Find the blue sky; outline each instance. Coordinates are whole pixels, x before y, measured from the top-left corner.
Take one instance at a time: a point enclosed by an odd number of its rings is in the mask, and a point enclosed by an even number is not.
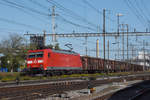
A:
[[[149,28],[150,23],[147,22],[149,22],[150,10],[150,6],[149,8],[150,1],[148,0],[0,0],[0,40],[2,40],[6,38],[11,34],[17,33],[18,34],[22,35],[26,33],[27,31],[30,33],[42,33],[43,30],[46,30],[47,33],[52,33],[51,27],[52,19],[51,21],[51,16],[49,16],[52,12],[52,6],[55,5],[56,7],[56,12],[58,15],[55,20],[56,20],[56,26],[57,24],[56,33],[70,33],[74,31],[77,32],[98,32],[97,30],[97,26],[100,26],[100,32],[102,32],[102,11],[105,7],[106,11],[106,31],[109,32],[113,32],[117,30],[117,19],[116,14],[120,13],[124,15],[120,17],[120,23],[127,24],[129,24],[129,27],[131,31],[135,28],[139,31],[145,31],[145,28]],[[59,42],[61,47],[65,49],[66,49],[65,44],[68,43],[72,43],[75,51],[78,52],[83,55],[85,54],[85,44],[84,46],[85,39],[83,38],[70,38],[72,39],[64,38],[59,38],[58,41]],[[97,37],[95,38],[88,38],[88,55],[95,56],[95,45],[96,39],[100,39],[100,57],[104,57],[102,52],[103,48],[103,42],[102,37]],[[109,40],[111,44],[115,42],[116,42],[114,37],[110,37],[105,40]],[[117,46],[118,45],[110,45],[111,50],[116,50]],[[51,44],[51,37],[47,37],[47,44]],[[114,59],[115,52],[112,52],[110,56]],[[131,41],[135,41],[135,38],[131,38],[130,41],[133,43],[135,43]],[[90,29],[84,28],[82,27],[87,27],[92,29]],[[146,39],[146,37],[142,37],[142,39]],[[119,38],[120,42],[121,42],[121,38]],[[120,45],[120,50],[121,48],[121,44]]]

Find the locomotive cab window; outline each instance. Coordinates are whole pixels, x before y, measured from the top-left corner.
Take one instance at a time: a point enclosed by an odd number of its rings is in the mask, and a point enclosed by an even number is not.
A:
[[[37,58],[39,58],[43,57],[43,54],[37,54]]]
[[[29,53],[28,58],[42,58],[43,56],[43,52],[37,52],[33,53]]]
[[[35,58],[35,55],[31,54],[29,54],[28,58]]]

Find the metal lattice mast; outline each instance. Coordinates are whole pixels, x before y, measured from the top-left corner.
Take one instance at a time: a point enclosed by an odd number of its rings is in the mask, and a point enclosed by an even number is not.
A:
[[[52,37],[52,41],[54,44],[55,46],[56,40],[56,34],[55,36],[56,32],[55,33],[56,26],[55,21],[55,17],[59,15],[55,13],[55,6],[52,6],[52,14],[49,16],[52,16],[52,35],[53,33]]]

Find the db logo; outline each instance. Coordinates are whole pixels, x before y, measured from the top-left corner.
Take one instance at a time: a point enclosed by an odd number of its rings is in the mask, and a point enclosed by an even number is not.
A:
[[[37,60],[36,59],[32,62],[37,63]]]

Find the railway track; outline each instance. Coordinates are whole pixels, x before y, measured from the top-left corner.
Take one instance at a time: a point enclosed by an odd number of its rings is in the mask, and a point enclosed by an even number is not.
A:
[[[59,79],[55,79],[41,80],[34,80],[24,81],[20,81],[19,84],[22,85],[36,84],[42,83],[53,82],[57,82],[66,81],[70,80],[68,81],[78,80],[82,80],[82,78],[63,78]],[[16,85],[16,84],[15,80],[14,82],[2,82],[0,83],[0,87],[14,86]]]
[[[128,100],[149,100],[150,94],[150,88],[146,88],[142,90],[137,94],[130,99]]]
[[[107,94],[93,100],[106,100],[112,96],[113,94],[114,93],[111,93]]]
[[[145,95],[149,96],[148,95],[148,94],[150,91],[150,80],[148,80],[135,84],[134,85],[121,90],[113,94],[108,100],[150,100],[148,99],[141,99],[139,98],[146,97]]]
[[[128,81],[137,80],[149,79],[150,78],[150,74],[149,76],[142,76],[134,77],[136,76],[124,77],[116,78],[100,80],[86,81],[69,81],[55,82],[47,84],[32,85],[20,86],[10,87],[6,87],[0,88],[0,99],[15,100],[33,100],[37,98],[45,98],[50,95],[58,93],[63,93],[64,91],[75,90],[83,89],[88,87],[89,83],[93,86],[93,87],[102,85],[103,84],[108,84],[114,82],[120,82],[126,80]],[[101,98],[100,100],[102,100]]]

